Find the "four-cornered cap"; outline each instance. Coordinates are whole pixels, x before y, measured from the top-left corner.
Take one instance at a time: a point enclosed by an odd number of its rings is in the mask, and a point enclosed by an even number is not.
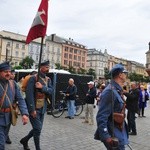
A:
[[[111,69],[110,73],[112,74],[117,71],[121,73],[121,72],[126,73],[128,73],[127,69],[126,71],[122,64],[117,64]]]
[[[11,70],[11,65],[10,67],[9,62],[4,62],[0,64],[0,71],[9,70]]]
[[[47,61],[45,61],[41,63],[41,66],[49,66],[49,60]]]
[[[95,82],[91,81],[86,84],[90,85],[88,84],[94,85],[94,83]]]

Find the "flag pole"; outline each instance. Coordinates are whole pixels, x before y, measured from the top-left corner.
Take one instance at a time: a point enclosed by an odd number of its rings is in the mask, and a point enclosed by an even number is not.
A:
[[[41,45],[40,50],[39,61],[38,68],[37,81],[39,81],[40,68],[41,64],[42,55],[43,49],[43,45],[44,37],[41,37]]]

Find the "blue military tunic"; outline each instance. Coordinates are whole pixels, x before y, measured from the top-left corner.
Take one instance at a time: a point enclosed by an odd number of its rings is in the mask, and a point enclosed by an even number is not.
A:
[[[8,87],[5,98],[4,99],[3,106],[2,104],[1,109],[6,108],[10,108],[10,105],[8,99],[8,97],[11,102],[12,105],[15,101],[18,101],[19,108],[21,112],[22,115],[25,114],[29,115],[28,114],[27,107],[25,101],[22,97],[21,92],[20,94],[20,90],[17,85],[15,81],[10,81],[13,82],[13,88],[15,89],[12,89],[11,85],[10,87],[10,82],[5,80],[6,81],[0,80],[0,97],[1,99],[4,93],[4,89],[6,84],[8,84]],[[6,112],[1,112],[0,110],[0,125],[2,126],[6,126],[11,123],[10,117],[11,113],[10,112],[4,113]]]
[[[36,78],[36,76],[33,76],[29,79],[26,91],[26,101],[29,113],[30,113],[36,110],[35,105],[35,91],[36,93],[35,86],[36,81],[37,83]],[[40,91],[42,93],[44,93],[49,96],[50,95],[53,93],[53,89],[51,84],[51,80],[49,78],[47,82],[45,79],[46,79],[46,75],[41,73],[40,72],[39,82],[42,83],[43,87]],[[44,107],[40,109],[40,110],[43,115],[46,111],[47,107],[47,103],[46,98],[44,102]]]
[[[98,129],[97,130],[98,133],[97,133],[101,141],[105,141],[108,138],[112,137],[112,133],[113,129],[112,128],[112,117],[111,117],[113,112],[121,112],[124,102],[121,96],[118,92],[119,91],[123,90],[122,89],[119,84],[118,84],[114,81],[112,81],[111,85],[108,85],[102,93],[101,95],[101,99],[99,105],[99,109],[96,117]],[[128,138],[126,126],[124,121],[123,128],[123,130],[122,131],[115,126],[114,129],[114,135],[119,141],[119,145],[122,146],[128,144]],[[112,107],[112,99],[114,102],[114,107]],[[113,108],[114,110],[111,109]]]
[[[10,111],[10,103],[11,102],[12,105],[15,101],[18,101],[18,105],[21,113],[23,115],[28,115],[27,107],[25,101],[22,97],[19,89],[15,81],[11,80],[12,84],[10,84],[10,81],[4,80],[1,79],[0,82],[0,103],[1,101],[0,109],[1,107],[0,112],[0,150],[4,150],[5,148],[5,141],[8,133],[7,133],[8,131],[7,130],[10,125],[11,121],[11,112],[9,111],[5,112],[4,111],[9,109]],[[5,97],[3,102],[2,103],[2,99],[4,92],[4,90],[7,84],[8,84],[8,86]],[[9,103],[9,99],[10,101]]]
[[[42,93],[40,94],[45,94],[45,96],[49,96],[50,95],[53,93],[53,89],[51,84],[51,80],[50,79],[46,80],[46,75],[42,73],[40,73],[39,82],[43,85],[42,89],[37,89],[35,88],[35,84],[37,81],[37,77],[35,76],[31,77],[28,82],[26,92],[26,101],[28,109],[30,115],[29,116],[30,121],[33,129],[28,133],[28,135],[23,138],[23,142],[24,141],[27,143],[32,136],[34,139],[35,146],[36,150],[40,150],[40,136],[43,124],[44,116],[45,111],[46,113],[47,107],[47,102],[46,97],[45,97],[44,102],[44,106],[40,108],[36,108],[36,96],[35,98],[36,92]],[[34,117],[30,114],[35,111],[36,111],[36,117]]]

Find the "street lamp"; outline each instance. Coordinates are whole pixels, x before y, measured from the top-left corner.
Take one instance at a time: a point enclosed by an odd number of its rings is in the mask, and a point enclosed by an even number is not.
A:
[[[6,62],[8,59],[8,43],[6,46]]]

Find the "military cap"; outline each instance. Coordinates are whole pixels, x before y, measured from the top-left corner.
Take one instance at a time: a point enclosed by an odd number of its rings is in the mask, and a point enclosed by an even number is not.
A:
[[[0,64],[0,71],[9,70],[11,70],[11,65],[10,67],[9,62],[4,62]]]
[[[40,66],[48,66],[49,64],[49,60],[47,61],[42,62]]]
[[[126,70],[122,64],[117,64],[111,69],[110,73],[113,77],[119,74],[120,73],[128,73],[128,71]]]

